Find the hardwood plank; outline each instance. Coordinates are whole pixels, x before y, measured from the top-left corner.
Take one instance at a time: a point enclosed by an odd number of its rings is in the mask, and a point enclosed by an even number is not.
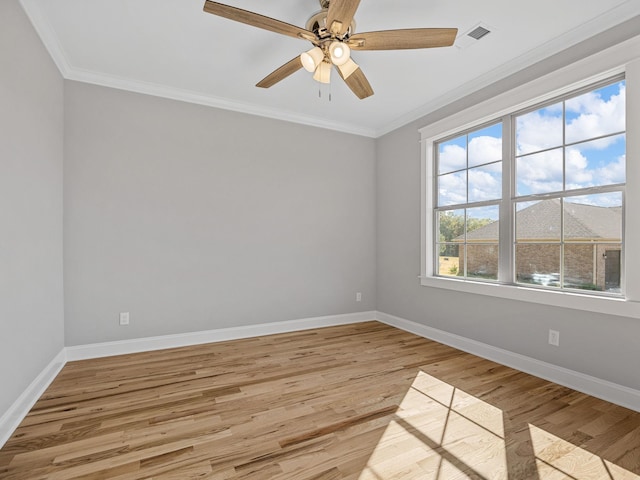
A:
[[[68,363],[0,452],[0,476],[3,480],[72,479],[132,480],[137,479],[298,480],[463,478],[522,479],[585,478],[640,479],[640,414],[376,322],[365,323]]]

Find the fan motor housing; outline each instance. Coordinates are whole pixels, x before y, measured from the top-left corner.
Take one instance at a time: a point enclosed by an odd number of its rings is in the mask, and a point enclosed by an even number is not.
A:
[[[311,16],[307,21],[305,25],[306,29],[313,32],[317,35],[321,36],[319,32],[327,28],[326,24],[326,20],[328,12],[328,8],[329,0],[320,0],[321,5],[323,9],[311,15]],[[354,18],[353,19],[348,30],[343,37],[347,38],[355,32],[356,23]],[[322,5],[327,4],[326,8]]]

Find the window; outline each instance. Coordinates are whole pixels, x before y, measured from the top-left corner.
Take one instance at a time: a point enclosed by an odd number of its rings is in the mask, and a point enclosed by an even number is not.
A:
[[[500,121],[435,141],[434,209],[434,274],[441,276],[561,290],[573,290],[597,294],[622,295],[623,222],[626,142],[625,133],[625,80],[619,78],[516,113],[504,115]]]
[[[456,137],[452,139],[437,143],[437,174],[436,178],[437,206],[435,210],[436,235],[435,242],[437,263],[435,269],[438,275],[453,276],[466,278],[498,280],[499,234],[498,230],[500,203],[502,196],[502,125],[497,123]]]
[[[565,289],[578,289],[621,294],[622,218],[624,192],[626,143],[625,132],[625,81],[621,80],[585,92],[515,117],[515,282]]]
[[[422,148],[420,282],[422,286],[626,317],[640,318],[640,221],[636,211],[640,202],[640,47],[640,36],[600,52],[433,122],[420,129]],[[486,173],[493,161],[477,161],[476,145],[501,140],[500,197],[487,194],[497,189],[478,188],[477,172]],[[547,237],[535,236],[527,217],[545,221]],[[448,174],[458,174],[457,190],[438,192],[439,187],[452,188],[455,182],[447,186]],[[439,230],[447,221],[458,230],[456,234]],[[554,253],[545,255],[553,264],[539,262],[545,249]],[[588,232],[581,228],[585,221],[598,226]],[[604,118],[621,120],[625,123],[603,122]],[[455,165],[455,151],[462,154]],[[496,180],[498,169],[490,172]]]

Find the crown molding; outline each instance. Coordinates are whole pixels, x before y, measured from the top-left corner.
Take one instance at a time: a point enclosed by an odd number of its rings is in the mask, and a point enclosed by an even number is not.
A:
[[[19,0],[20,4],[42,42],[64,79],[70,74],[72,68],[62,47],[55,32],[46,18],[41,12],[34,0]]]
[[[378,128],[367,128],[351,123],[337,122],[308,115],[299,114],[275,108],[256,105],[163,85],[114,76],[108,74],[80,69],[71,64],[51,25],[38,7],[36,0],[19,0],[21,5],[63,77],[66,79],[180,101],[248,114],[371,138],[378,138],[450,104],[573,46],[587,39],[619,24],[637,15],[637,0],[629,0],[600,16],[500,66],[397,118]],[[602,45],[606,48],[612,45]]]
[[[545,43],[510,61],[444,94],[404,115],[398,117],[383,127],[375,131],[375,139],[382,136],[432,113],[497,82],[562,52],[570,49],[578,44],[604,32],[634,17],[638,18],[638,7],[634,0],[627,0],[626,2],[598,17]],[[598,49],[591,52],[585,56],[590,56],[602,50],[612,47],[615,43],[601,44]],[[633,38],[637,33],[637,29],[635,33],[631,33],[627,39]]]
[[[263,117],[346,133],[356,135],[374,138],[375,130],[346,123],[342,123],[310,116],[298,114],[271,107],[264,107],[253,104],[226,99],[188,90],[136,80],[129,79],[71,67],[63,78],[70,80],[169,99]]]

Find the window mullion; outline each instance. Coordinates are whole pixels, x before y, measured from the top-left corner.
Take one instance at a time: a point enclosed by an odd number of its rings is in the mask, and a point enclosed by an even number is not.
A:
[[[514,208],[512,199],[514,196],[515,189],[514,185],[515,179],[515,139],[514,134],[513,121],[511,116],[505,116],[502,120],[502,125],[503,129],[502,136],[503,162],[502,160],[502,198],[500,204],[499,229],[499,251],[498,280],[502,283],[513,283],[513,261],[514,257],[513,248],[514,239],[513,212]]]

